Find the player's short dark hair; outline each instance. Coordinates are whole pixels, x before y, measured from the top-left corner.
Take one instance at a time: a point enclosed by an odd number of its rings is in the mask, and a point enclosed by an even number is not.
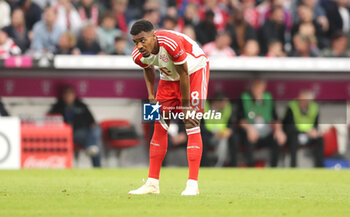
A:
[[[134,23],[131,28],[130,33],[132,35],[136,35],[143,31],[145,32],[149,32],[153,30],[154,28],[153,24],[150,21],[142,19],[143,20],[139,20]]]

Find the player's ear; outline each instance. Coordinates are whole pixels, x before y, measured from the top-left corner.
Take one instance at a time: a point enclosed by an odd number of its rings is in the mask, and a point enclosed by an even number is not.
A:
[[[157,37],[155,31],[152,31],[152,35],[154,40],[156,40]]]

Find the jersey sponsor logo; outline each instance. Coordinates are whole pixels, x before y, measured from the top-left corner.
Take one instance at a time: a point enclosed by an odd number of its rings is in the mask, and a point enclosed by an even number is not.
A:
[[[169,62],[169,58],[166,56],[168,55],[162,54],[160,55],[160,59],[167,63]]]

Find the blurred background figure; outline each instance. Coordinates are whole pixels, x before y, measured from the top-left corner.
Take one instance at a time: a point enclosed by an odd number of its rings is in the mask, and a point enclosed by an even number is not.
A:
[[[268,45],[268,51],[266,55],[266,57],[286,57],[286,55],[283,50],[283,47],[281,42],[277,40],[270,40],[269,44]]]
[[[323,2],[325,10],[326,10],[326,15],[328,19],[329,23],[329,29],[328,34],[329,36],[333,34],[338,31],[343,31],[349,38],[350,30],[350,24],[349,19],[350,15],[349,8],[349,0],[335,0],[333,1],[325,1]]]
[[[121,30],[124,34],[126,34],[128,30],[128,24],[132,18],[128,17],[127,9],[128,5],[128,0],[111,0],[111,7],[114,14],[115,24],[116,22],[116,27]]]
[[[184,28],[187,26],[192,26],[193,28],[197,25],[199,24],[200,20],[198,12],[198,8],[197,4],[193,3],[188,3],[185,9],[184,16],[179,18],[178,22],[179,30],[180,32],[184,32]]]
[[[298,34],[293,37],[293,39],[294,49],[291,54],[290,56],[299,57],[316,57],[320,56],[320,52],[318,48],[315,45],[315,39],[314,37],[310,37],[300,34]]]
[[[11,9],[8,3],[4,0],[0,0],[0,29],[10,24],[10,21]]]
[[[3,117],[8,116],[9,116],[9,114],[6,109],[2,102],[1,101],[1,97],[0,100],[0,117],[3,116]]]
[[[289,147],[291,155],[291,167],[297,167],[297,152],[299,147],[304,146],[311,146],[313,150],[314,157],[315,167],[323,167],[323,140],[319,130],[318,131],[319,119],[319,109],[317,103],[314,102],[314,93],[309,90],[302,90],[296,100],[289,102],[287,110],[283,122],[284,128],[288,138],[287,145]]]
[[[340,31],[333,33],[333,34],[330,39],[331,48],[325,48],[323,51],[323,56],[328,57],[348,57],[350,56],[350,52],[348,48],[348,39],[346,35],[341,31]]]
[[[203,120],[201,130],[203,139],[203,143],[202,166],[211,166],[222,167],[227,160],[229,149],[233,147],[233,155],[231,160],[232,162],[232,166],[237,166],[237,160],[236,156],[238,150],[233,146],[235,146],[232,135],[233,129],[233,116],[232,105],[229,100],[229,99],[225,94],[221,92],[217,92],[212,99],[207,101],[205,107],[205,112],[208,112],[210,110],[214,110],[217,112],[221,112],[221,119],[217,119]],[[214,149],[215,156],[216,160],[210,159],[210,153],[211,149]]]
[[[56,22],[56,13],[54,9],[52,8],[46,8],[44,12],[43,20],[39,21],[40,22],[36,23],[33,29],[33,40],[31,46],[33,50],[37,53],[54,53],[56,50],[57,45],[60,37],[64,32],[64,28],[57,23]]]
[[[87,26],[83,27],[80,37],[77,44],[77,47],[80,51],[82,55],[92,55],[103,54],[102,50],[99,44],[98,45],[96,29],[94,25],[88,24]]]
[[[76,38],[74,34],[70,32],[66,32],[62,34],[59,40],[58,46],[56,50],[55,54],[69,55],[70,54],[76,55],[80,54],[80,50],[76,47],[77,42]]]
[[[105,10],[104,6],[99,2],[101,1],[91,0],[80,0],[77,5],[77,9],[81,20],[83,23],[89,22],[95,25],[96,26],[98,26],[100,22]]]
[[[30,46],[30,40],[28,36],[28,32],[26,27],[23,10],[19,8],[17,8],[12,12],[11,19],[11,24],[3,28],[3,30],[7,33],[9,37],[11,37],[14,41],[20,48],[23,54],[24,53],[25,53]]]
[[[178,31],[177,28],[177,18],[172,16],[168,16],[170,15],[166,16],[163,20],[163,29],[168,30]]]
[[[190,25],[188,25],[184,27],[183,32],[185,35],[189,36],[192,40],[197,41],[196,34],[194,27]]]
[[[71,125],[73,129],[73,136],[74,144],[77,144],[83,147],[91,158],[94,167],[101,167],[101,130],[95,120],[88,107],[81,100],[77,98],[75,90],[73,86],[65,86],[62,91],[62,95],[49,111],[48,113],[51,115],[62,115],[64,119],[65,123]]]
[[[196,37],[198,41],[201,44],[205,44],[214,41],[217,33],[217,30],[214,23],[214,12],[210,10],[205,12],[205,19],[199,23],[196,27]]]
[[[243,53],[244,53],[244,48],[248,40],[257,40],[256,33],[254,29],[245,19],[242,10],[236,9],[235,9],[226,27],[226,32],[227,30],[230,34],[231,40],[231,48],[234,49],[235,53],[239,55]]]
[[[230,36],[228,32],[220,32],[216,37],[215,41],[204,44],[202,47],[203,50],[208,57],[232,57],[236,56],[235,52],[234,51],[230,46],[231,42],[231,40]]]
[[[185,126],[183,122],[179,120],[175,120],[170,123],[168,131],[168,149],[166,157],[165,155],[165,159],[163,162],[163,166],[187,166],[188,164],[187,159],[183,157],[183,153],[181,153],[181,157],[178,157],[177,151],[178,152],[182,151],[186,153],[187,147],[187,136]]]
[[[237,133],[239,143],[243,145],[247,160],[247,164],[250,168],[254,166],[254,149],[260,147],[267,147],[270,152],[270,167],[276,167],[278,162],[280,147],[284,145],[286,141],[286,136],[282,129],[282,126],[277,115],[273,98],[270,93],[266,91],[266,81],[259,78],[257,78],[252,81],[249,92],[244,92],[239,103],[237,113],[237,120],[239,125]]]
[[[260,49],[258,41],[254,40],[248,40],[245,45],[244,47],[243,54],[242,52],[241,56],[250,57],[255,57],[259,55]]]
[[[101,24],[98,28],[97,31],[97,35],[99,44],[101,48],[104,53],[109,54],[113,53],[114,49],[114,46],[115,38],[122,35],[122,32],[118,29],[114,27],[116,26],[114,14],[111,12],[106,12],[103,16]]]
[[[116,55],[125,55],[129,53],[130,53],[127,49],[127,40],[125,36],[117,36],[116,38],[115,36],[114,45],[114,52],[111,54]]]
[[[25,15],[26,29],[31,32],[34,26],[34,25],[42,19],[43,10],[40,7],[40,6],[31,0],[19,0],[15,5],[14,9],[18,7],[21,8]]]
[[[21,54],[21,51],[19,47],[14,43],[12,39],[8,37],[7,33],[2,30],[0,30],[0,59],[4,59],[9,57],[12,55],[17,55]]]
[[[149,21],[153,24],[155,28],[159,28],[159,22],[160,24],[161,16],[159,10],[160,6],[158,1],[156,0],[146,0],[144,5],[143,6],[143,19],[145,19]]]
[[[312,9],[307,5],[306,5],[301,4],[298,8],[298,13],[300,18],[298,22],[294,23],[292,30],[292,37],[296,34],[300,34],[306,36],[311,39],[311,40],[315,47],[322,48],[327,44],[326,40],[324,37],[324,32],[322,28],[322,25],[318,23],[314,16]]]
[[[309,8],[310,8],[312,14],[318,26],[319,25],[320,25],[323,32],[327,32],[329,28],[329,22],[326,16],[326,12],[324,8],[321,6],[321,2],[325,2],[327,1],[311,0],[301,0],[299,5],[303,5]],[[303,16],[304,15],[300,14],[299,8],[300,9],[296,3],[292,10],[293,16],[293,22],[296,23],[300,22],[303,18]]]
[[[275,6],[275,7],[271,9],[271,11],[269,19],[265,21],[264,25],[262,26],[260,34],[260,40],[261,52],[266,55],[267,50],[267,46],[270,40],[277,40],[281,42],[284,47],[285,41],[286,43],[285,35],[286,27],[284,21],[284,14],[283,7],[279,6]]]
[[[221,7],[220,8],[219,1],[217,0],[204,0],[204,5],[201,7],[199,12],[201,17],[201,20],[207,19],[207,11],[212,11],[213,13],[213,22],[217,30],[220,31],[224,30],[227,22],[228,18],[227,12]]]
[[[57,13],[57,23],[61,26],[63,26],[65,31],[70,31],[76,34],[78,34],[82,25],[82,22],[80,16],[78,12],[72,3],[71,0],[57,0],[57,4],[53,6],[55,9]]]

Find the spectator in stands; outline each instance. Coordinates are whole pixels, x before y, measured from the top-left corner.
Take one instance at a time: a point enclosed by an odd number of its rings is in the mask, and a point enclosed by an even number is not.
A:
[[[283,50],[282,43],[280,41],[276,40],[271,40],[269,43],[268,47],[268,51],[266,55],[266,57],[286,57],[286,55]]]
[[[183,32],[185,27],[188,26],[192,26],[193,28],[197,25],[199,24],[200,20],[198,12],[198,8],[196,4],[194,3],[188,3],[186,6],[185,10],[184,15],[183,17],[179,18],[178,23],[180,33],[181,32]]]
[[[244,48],[248,40],[255,40],[257,39],[255,30],[254,29],[245,19],[242,10],[237,9],[236,8],[231,16],[231,19],[227,25],[226,27],[226,31],[228,31],[232,40],[231,44],[231,48],[234,49],[235,53],[239,55],[243,53],[244,52]]]
[[[196,34],[194,27],[190,25],[186,25],[188,26],[185,26],[183,30],[183,34],[184,34],[190,37],[192,40],[197,41]]]
[[[167,15],[163,20],[163,29],[168,30],[179,31],[176,29],[177,25],[177,18],[172,16]]]
[[[250,57],[255,57],[259,55],[260,49],[258,41],[254,40],[248,40],[245,45],[243,52],[241,55],[241,56]]]
[[[19,0],[16,6],[16,7],[20,7],[23,11],[25,15],[26,27],[27,31],[32,31],[32,28],[33,30],[35,24],[41,20],[41,18],[43,11],[40,7],[40,6],[30,0]]]
[[[284,23],[284,12],[283,7],[279,6],[275,6],[275,7],[271,9],[271,13],[269,18],[264,24],[261,30],[260,37],[260,44],[262,53],[266,54],[267,50],[267,44],[268,44],[270,40],[276,40],[280,41],[284,46],[285,42],[285,35],[286,27]]]
[[[216,40],[203,45],[202,48],[205,53],[208,57],[232,57],[236,56],[234,50],[230,47],[231,41],[231,39],[229,33],[224,31],[225,32],[219,32],[216,37]]]
[[[254,29],[259,29],[260,25],[259,20],[259,12],[257,8],[255,6],[255,0],[242,0],[242,3],[240,7],[241,8],[245,19],[247,23],[249,23],[250,26],[254,27]]]
[[[286,141],[286,136],[282,129],[282,126],[277,116],[273,99],[270,93],[266,91],[266,81],[262,79],[258,78],[253,80],[249,91],[242,94],[238,107],[237,118],[239,126],[237,132],[238,140],[244,147],[248,165],[250,167],[254,167],[254,149],[258,147],[268,147],[270,150],[270,167],[277,167],[280,146],[284,145]]]
[[[3,30],[7,33],[9,37],[11,37],[18,46],[19,46],[23,54],[30,46],[30,41],[28,35],[28,31],[27,31],[25,22],[24,18],[24,14],[22,10],[23,9],[17,8],[12,12],[11,19],[11,25],[4,27]]]
[[[55,54],[70,55],[68,54],[78,55],[80,54],[80,50],[76,47],[76,38],[74,34],[70,32],[64,32],[66,33],[62,34],[59,40],[58,46],[56,50]]]
[[[54,7],[57,12],[57,23],[65,28],[65,31],[70,31],[74,33],[74,34],[78,34],[82,26],[82,22],[80,16],[78,12],[72,3],[71,0],[58,0],[56,5],[54,5]]]
[[[96,122],[87,105],[82,102],[81,100],[76,97],[76,93],[74,87],[70,86],[63,87],[62,96],[58,100],[52,107],[49,112],[49,114],[58,114],[63,116],[64,120],[67,124],[71,125],[73,129],[73,135],[74,143],[79,145],[83,147],[91,158],[94,167],[101,167],[101,130]]]
[[[6,109],[2,102],[1,103],[1,98],[0,100],[0,116],[9,116],[9,114]]]
[[[304,5],[310,8],[313,15],[316,23],[319,25],[320,25],[321,29],[323,32],[327,32],[329,28],[329,24],[328,20],[326,16],[326,12],[324,8],[321,5],[319,0],[302,0],[300,1],[301,5]],[[301,21],[302,18],[301,18],[298,5],[296,3],[295,6],[292,10],[293,14],[293,23],[297,23]]]
[[[117,36],[114,41],[114,52],[111,54],[116,55],[127,55],[129,53],[127,49],[127,41],[125,36],[123,35],[121,36]]]
[[[235,166],[237,165],[237,161],[236,154],[237,150],[234,146],[233,142],[232,131],[233,117],[232,106],[227,96],[221,92],[217,92],[214,96],[212,100],[208,100],[205,105],[205,112],[208,112],[210,110],[214,110],[217,112],[221,112],[221,119],[213,119],[203,120],[201,129],[203,140],[202,166],[215,166],[219,167],[223,166],[226,160],[227,155],[229,148],[233,148],[232,164]],[[209,158],[208,153],[211,148],[215,150],[217,158],[216,163],[212,164]]]
[[[77,5],[77,9],[80,16],[81,21],[84,23],[89,22],[95,25],[96,26],[98,26],[103,15],[105,10],[104,6],[98,1],[94,0],[80,0]]]
[[[335,32],[331,37],[331,47],[329,48],[324,49],[323,54],[323,56],[328,57],[350,57],[350,51],[346,48],[348,48],[348,39],[344,33],[341,31],[337,31],[339,32]]]
[[[106,12],[103,16],[101,26],[98,27],[97,32],[97,36],[99,44],[100,45],[103,52],[109,54],[113,53],[114,49],[114,42],[116,37],[122,35],[122,32],[118,29],[115,28],[115,18],[113,13],[111,12]]]
[[[309,6],[305,5],[301,5],[298,7],[299,17],[300,17],[299,22],[298,22],[293,25],[292,32],[292,36],[293,36],[298,33],[307,36],[311,38],[315,38],[315,46],[322,48],[325,46],[326,42],[324,38],[324,34],[322,28],[322,27],[314,18],[312,9]]]
[[[196,37],[199,43],[202,44],[206,44],[206,43],[214,41],[217,33],[217,30],[214,23],[214,15],[213,11],[209,11],[211,10],[207,11],[205,15],[205,19],[199,23],[196,27]]]
[[[292,21],[292,17],[290,7],[291,9],[292,4],[292,0],[265,0],[264,2],[257,6],[257,10],[259,11],[260,16],[259,25],[263,25],[268,18],[269,20],[269,18],[271,14],[271,9],[277,7],[281,7],[283,8],[284,16],[284,24],[286,25],[286,29],[289,31],[292,27],[293,22]]]
[[[12,39],[8,37],[7,33],[0,29],[0,59],[3,59],[7,58],[12,55],[17,55],[21,54],[21,51],[19,47],[14,43]]]
[[[350,32],[350,24],[349,19],[350,15],[349,6],[349,1],[347,0],[336,0],[332,1],[326,1],[322,2],[325,4],[324,6],[329,23],[329,33],[328,35],[330,36],[336,32],[339,31],[343,31],[349,38]]]
[[[56,20],[56,13],[54,9],[52,8],[46,8],[43,17],[44,19],[35,24],[34,28],[33,29],[33,40],[31,46],[34,51],[40,53],[54,53],[60,37],[64,32],[64,28],[59,25],[55,22]]]
[[[0,0],[0,29],[10,24],[10,19],[11,9],[8,3],[4,0]]]
[[[128,32],[128,24],[130,20],[130,19],[127,15],[126,11],[127,11],[128,4],[128,0],[111,0],[112,5],[112,9],[114,14],[116,26],[119,29],[125,34],[129,33]]]
[[[154,0],[146,0],[146,1],[143,7],[143,19],[145,19],[149,21],[157,28],[159,27],[160,20],[161,16],[160,18],[159,6],[160,8],[158,1]]]
[[[316,57],[320,56],[320,53],[318,49],[315,45],[315,39],[314,37],[310,37],[300,34],[298,34],[293,37],[293,39],[294,49],[291,54],[290,56],[297,57]]]
[[[323,167],[323,141],[321,133],[318,129],[319,117],[319,108],[316,102],[314,102],[314,96],[313,92],[308,90],[301,91],[301,92],[296,100],[292,100],[288,105],[288,108],[285,117],[283,121],[285,131],[287,134],[288,139],[287,144],[289,148],[291,155],[291,167],[297,167],[297,151],[300,146],[312,146],[314,154],[315,162],[315,167]]]
[[[207,11],[212,11],[213,13],[213,22],[217,30],[220,31],[225,29],[228,18],[228,14],[227,13],[223,8],[219,7],[219,5],[218,0],[204,0],[204,4],[203,7],[200,8],[200,12],[199,10],[201,20],[205,20],[207,17]]]
[[[77,46],[82,54],[85,55],[90,55],[103,54],[103,53],[99,44],[98,44],[96,35],[97,35],[95,26],[93,25],[86,25],[82,30],[81,36],[79,40],[78,41]]]

